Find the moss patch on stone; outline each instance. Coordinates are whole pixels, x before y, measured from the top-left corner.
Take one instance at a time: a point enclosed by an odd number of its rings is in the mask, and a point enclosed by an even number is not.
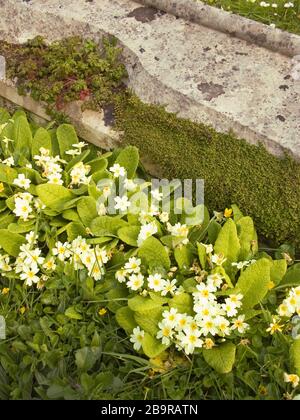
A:
[[[117,113],[118,127],[124,131],[124,143],[136,145],[140,150],[142,156],[151,157],[152,162],[160,168],[160,175],[169,178],[203,178],[205,182],[205,201],[210,210],[223,209],[233,203],[237,203],[242,210],[254,218],[261,235],[278,243],[289,241],[299,243],[300,233],[300,165],[289,156],[280,159],[268,153],[264,147],[251,145],[233,135],[218,133],[213,129],[201,124],[197,124],[177,117],[167,112],[161,107],[145,104],[136,98],[132,98],[126,105],[119,108]]]
[[[160,106],[144,104],[124,86],[125,68],[119,59],[119,49],[114,41],[107,42],[102,48],[91,41],[74,38],[63,40],[50,46],[40,38],[20,46],[0,42],[0,53],[8,59],[8,76],[12,78],[17,77],[20,93],[30,94],[36,99],[47,103],[49,113],[57,118],[61,118],[60,103],[83,98],[85,107],[96,109],[108,106],[114,117],[117,128],[124,132],[123,139],[124,143],[138,146],[142,156],[153,162],[158,168],[161,176],[169,178],[201,178],[205,180],[205,201],[210,210],[221,210],[235,202],[246,213],[254,218],[260,234],[278,244],[287,241],[300,245],[300,164],[287,155],[284,159],[277,158],[267,152],[263,146],[253,146],[231,134],[218,133],[210,127],[185,120],[167,112]]]

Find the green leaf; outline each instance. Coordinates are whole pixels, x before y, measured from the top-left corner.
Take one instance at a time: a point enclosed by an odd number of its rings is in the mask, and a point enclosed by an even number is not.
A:
[[[17,233],[13,233],[6,229],[0,229],[0,245],[8,254],[12,256],[17,257],[20,251],[20,247],[26,242],[25,238]]]
[[[133,330],[137,325],[137,324],[134,318],[134,312],[127,306],[126,306],[119,308],[116,312],[116,320],[120,326],[121,327],[125,330],[127,334],[131,334]]]
[[[167,346],[163,345],[160,341],[150,335],[149,333],[145,332],[145,335],[142,342],[142,347],[144,352],[146,356],[150,358],[154,358],[158,356],[161,353],[166,350]]]
[[[21,224],[22,223],[13,223],[9,224],[8,229],[10,232],[15,233],[24,233],[34,230],[35,223],[34,219],[33,221],[25,222]]]
[[[81,222],[70,222],[72,223],[68,224],[66,229],[68,237],[68,241],[72,241],[75,239],[79,236],[84,237],[87,235],[86,230],[84,226]]]
[[[128,226],[127,222],[126,222],[118,217],[104,216],[97,216],[91,223],[90,228],[93,234],[97,236],[116,235],[117,235],[117,233],[120,228]]]
[[[74,306],[67,308],[65,312],[65,314],[68,318],[72,319],[81,320],[83,318],[81,314],[77,312],[77,311]]]
[[[137,238],[139,234],[141,227],[139,226],[129,226],[118,229],[117,236],[125,243],[134,247],[137,247]]]
[[[41,127],[35,132],[34,139],[33,139],[31,152],[33,157],[36,155],[40,155],[40,148],[44,148],[49,150],[51,156],[52,152],[52,144],[51,137],[49,133],[45,128]]]
[[[207,258],[206,255],[206,247],[201,243],[197,243],[198,255],[200,263],[202,269],[205,270]]]
[[[102,157],[98,158],[88,162],[88,164],[91,168],[91,169],[90,173],[92,174],[103,171],[106,169],[108,164],[107,159],[106,159]]]
[[[75,130],[73,126],[69,124],[61,124],[57,129],[56,134],[58,141],[60,153],[60,156],[64,159],[68,161],[72,159],[72,157],[71,156],[66,154],[65,152],[69,150],[73,149],[72,145],[78,143],[78,138]]]
[[[87,371],[91,369],[95,364],[99,357],[100,357],[101,353],[100,349],[97,347],[83,347],[75,352],[75,361],[77,368],[83,371]]]
[[[45,184],[37,185],[36,190],[38,195],[43,204],[49,208],[53,210],[59,211],[63,209],[65,205],[75,197],[73,193],[62,185],[48,184],[49,183]]]
[[[139,154],[138,149],[134,146],[129,146],[125,148],[119,153],[119,154],[115,162],[126,169],[127,171],[127,177],[129,178],[133,178],[136,172],[139,162]]]
[[[211,220],[210,224],[209,224],[207,232],[208,232],[209,243],[213,244],[214,245],[221,229],[221,224],[214,220]]]
[[[300,263],[297,263],[288,268],[288,269],[281,282],[280,285],[287,285],[285,286],[292,285],[300,285]]]
[[[124,306],[124,303],[127,299],[128,293],[128,289],[122,285],[116,285],[116,286],[108,291],[106,295],[107,299],[109,300],[109,304],[107,305],[108,309],[112,312],[116,312],[119,308],[120,307]]]
[[[225,374],[231,372],[235,361],[236,347],[233,343],[228,342],[216,347],[209,350],[203,348],[203,356],[207,364],[213,368],[217,372],[221,374]]]
[[[79,221],[79,217],[78,212],[72,209],[68,209],[64,211],[63,210],[62,216],[64,219],[72,221]]]
[[[138,295],[128,300],[128,305],[131,310],[135,312],[140,311],[151,310],[161,306],[161,302],[158,302],[148,297],[145,297]]]
[[[8,185],[13,185],[13,181],[18,177],[18,173],[15,169],[8,166],[0,162],[0,182],[10,184]]]
[[[267,293],[270,280],[270,273],[271,263],[267,258],[262,258],[251,265],[244,270],[241,274],[236,284],[236,288],[242,293],[244,297],[242,301],[244,309],[249,309],[255,306],[264,298]]]
[[[223,265],[226,271],[230,275],[234,271],[231,262],[237,262],[240,251],[240,244],[235,223],[232,219],[228,219],[222,228],[219,234],[214,246],[214,250],[216,254],[222,254],[227,260]]]
[[[1,214],[0,221],[0,226],[4,229],[5,229],[12,223],[16,220],[15,216],[10,213],[4,213],[6,214]]]
[[[8,111],[5,109],[1,107],[0,110],[0,123],[1,125],[5,123],[10,119],[10,115]]]
[[[149,237],[144,241],[139,249],[138,255],[142,259],[145,264],[151,268],[164,267],[167,271],[170,267],[170,260],[167,252],[164,247],[159,240],[153,237]]]
[[[238,234],[240,242],[241,247],[239,257],[240,260],[244,261],[250,258],[258,252],[258,245],[257,236],[253,221],[251,217],[247,216],[239,219],[237,223],[238,230],[239,234]]]
[[[179,313],[185,313],[189,315],[193,315],[194,314],[193,309],[193,301],[192,296],[188,293],[183,292],[183,293],[176,295],[171,299],[170,298],[169,304],[170,308],[175,308],[177,309]]]
[[[28,122],[26,116],[20,115],[15,121],[13,127],[13,138],[15,141],[15,151],[21,156],[26,158],[30,158],[30,154],[32,142],[32,135],[30,127]]]
[[[293,343],[290,348],[290,355],[292,363],[295,369],[296,374],[299,376],[300,376],[300,338],[297,338]]]
[[[84,197],[78,202],[77,207],[78,214],[81,220],[86,227],[90,226],[91,222],[98,217],[98,215],[96,207],[96,201],[94,198],[90,197]]]
[[[237,205],[236,204],[232,204],[231,207],[233,211],[233,217],[235,222],[237,223],[240,219],[244,217],[243,213],[241,211]]]
[[[278,285],[281,281],[285,275],[287,270],[287,263],[285,259],[280,259],[282,260],[275,260],[272,262],[270,274],[270,278],[272,282],[276,285]]]
[[[156,336],[157,332],[159,331],[158,324],[162,319],[162,313],[165,309],[161,307],[155,307],[157,308],[153,308],[150,310],[146,310],[138,311],[134,312],[134,318],[137,323],[140,327],[142,329],[146,332],[147,332],[153,336]]]
[[[189,246],[183,245],[176,248],[175,248],[174,252],[174,256],[177,263],[180,269],[186,268],[186,269],[190,267],[192,263],[193,259],[193,254]]]

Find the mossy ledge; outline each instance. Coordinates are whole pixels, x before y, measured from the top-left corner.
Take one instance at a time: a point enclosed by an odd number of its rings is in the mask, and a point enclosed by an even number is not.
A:
[[[17,77],[21,92],[30,94],[37,99],[46,101],[53,115],[61,105],[57,98],[61,91],[56,87],[66,80],[74,80],[68,86],[73,88],[64,90],[63,100],[67,101],[89,96],[84,106],[113,106],[116,127],[123,132],[123,143],[135,145],[140,149],[141,155],[159,167],[160,175],[167,178],[203,178],[205,182],[205,201],[210,210],[223,209],[236,202],[242,210],[253,217],[261,235],[278,244],[284,242],[300,243],[300,164],[288,155],[280,159],[268,153],[263,146],[253,146],[231,134],[219,133],[209,127],[182,119],[160,107],[143,103],[123,86],[122,79],[125,75],[115,45],[106,44],[106,56],[101,55],[90,41],[78,39],[57,41],[53,46],[45,44],[40,38],[36,41],[17,48],[0,42],[0,53],[7,57],[9,78]],[[51,65],[56,69],[56,77],[53,89],[47,90],[45,75]],[[99,64],[103,69],[103,77],[93,85],[88,83],[99,70]],[[99,84],[105,87],[102,97]],[[55,57],[63,57],[60,53],[64,53],[63,60],[58,61]],[[46,64],[42,61],[43,56],[47,57]],[[61,62],[65,63],[64,68],[60,69]],[[33,76],[32,67],[37,69]],[[73,44],[73,48],[68,48],[69,43]],[[66,66],[71,61],[72,65]],[[55,48],[55,56],[52,49]],[[98,58],[102,60],[100,65]]]

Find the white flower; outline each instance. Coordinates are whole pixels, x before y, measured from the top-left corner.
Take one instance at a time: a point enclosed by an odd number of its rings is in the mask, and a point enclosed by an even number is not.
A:
[[[225,303],[221,305],[224,310],[226,313],[228,317],[232,317],[236,315],[237,313],[237,307],[234,303],[227,299],[226,299]]]
[[[178,318],[178,310],[175,308],[171,308],[169,311],[167,310],[162,313],[163,318],[165,323],[166,323],[173,328],[176,326]]]
[[[60,261],[63,261],[71,256],[70,245],[68,242],[63,243],[59,241],[55,243],[55,248],[52,249],[52,253],[55,257],[56,255]]]
[[[136,291],[142,287],[144,283],[144,276],[140,273],[136,274],[131,274],[129,277],[129,279],[126,284],[128,288],[133,289],[131,290]]]
[[[15,165],[14,158],[12,157],[10,157],[2,161],[2,163],[7,165],[7,166],[11,167]]]
[[[299,385],[299,380],[300,382],[299,376],[295,374],[290,374],[284,373],[284,382],[293,384],[292,385],[294,389],[295,388]]]
[[[111,194],[111,188],[108,186],[104,186],[106,187],[103,187],[102,193],[104,197],[105,198],[107,199]]]
[[[286,303],[284,302],[281,304],[280,304],[277,310],[277,313],[282,317],[291,317],[294,313],[294,311],[290,309]]]
[[[234,262],[230,265],[235,266],[236,266],[238,270],[240,270],[244,268],[245,267],[249,266],[251,263],[251,261],[242,261],[238,262]]]
[[[214,292],[217,290],[215,286],[212,284],[206,284],[202,283],[196,286],[197,292],[195,292],[194,291],[193,296],[196,301],[202,302],[206,302],[215,300],[215,297],[213,293]]]
[[[83,142],[77,142],[79,143],[72,144],[72,147],[79,149],[81,152],[81,149],[87,146],[87,143],[86,143],[82,141]]]
[[[26,265],[39,264],[43,264],[45,258],[40,256],[42,251],[38,248],[32,249],[30,249],[30,244],[25,244],[27,245],[23,245],[20,247],[20,251],[21,251],[19,255],[23,260]]]
[[[75,150],[77,149],[73,150],[75,149],[69,149],[71,150],[67,150],[65,153],[68,155],[70,155],[74,157],[75,156],[80,155],[80,150]]]
[[[114,207],[115,207],[116,210],[120,210],[122,212],[126,212],[128,208],[129,208],[131,204],[127,196],[125,195],[121,196],[123,197],[119,197],[119,196],[114,198],[115,203],[116,203]]]
[[[29,245],[32,245],[36,243],[37,241],[37,237],[34,231],[30,231],[32,232],[27,233],[25,237],[27,242],[28,242]]]
[[[190,354],[194,352],[195,348],[201,348],[203,345],[203,340],[200,339],[201,332],[198,330],[185,330],[185,332],[180,332],[177,336],[178,341],[179,341],[178,345],[183,348],[186,354]]]
[[[227,298],[225,299],[225,303],[231,303],[237,307],[238,308],[240,308],[242,304],[241,300],[243,299],[243,295],[241,294],[232,294]]]
[[[141,259],[134,257],[130,257],[132,258],[129,258],[128,262],[126,262],[124,267],[128,274],[129,273],[139,273],[140,271]]]
[[[222,264],[228,259],[224,258],[224,255],[222,254],[215,254],[211,256],[211,259],[212,263],[216,264],[218,266],[222,266]]]
[[[163,223],[167,223],[169,220],[169,214],[167,212],[163,212],[159,214],[159,220]]]
[[[142,246],[140,245],[148,238],[158,232],[157,226],[155,222],[152,222],[141,226],[141,228],[138,236],[137,241],[138,246]]]
[[[78,162],[78,163],[74,165],[70,173],[71,179],[71,185],[86,184],[90,183],[90,177],[87,177],[88,173],[90,172],[91,168],[89,165],[86,165],[82,162]]]
[[[10,259],[9,255],[0,255],[0,270],[7,272],[12,271],[12,267],[10,265]]]
[[[154,189],[156,190],[152,190],[151,193],[151,194],[154,199],[154,200],[159,201],[161,201],[163,197],[163,193],[160,193],[158,189]]]
[[[214,322],[219,331],[219,335],[222,336],[230,335],[230,331],[231,332],[229,327],[230,323],[226,318],[222,316],[219,316],[215,318]]]
[[[111,173],[112,171],[112,173],[115,179],[116,178],[121,177],[125,177],[127,172],[125,168],[116,163],[111,167],[109,169]]]
[[[233,322],[232,329],[233,330],[237,329],[239,333],[243,334],[249,327],[249,323],[248,325],[245,321],[244,323],[245,315],[241,315],[232,321]]]
[[[211,244],[203,244],[202,242],[202,244],[206,249],[206,254],[209,254],[213,252],[213,245]]]
[[[127,271],[123,269],[121,269],[117,271],[116,270],[115,277],[116,278],[118,282],[122,283],[126,282]]]
[[[277,3],[273,3],[272,6],[272,8],[278,8],[278,7]]]
[[[260,6],[263,7],[269,7],[270,5],[270,4],[263,1],[261,3],[260,1]]]
[[[284,4],[284,8],[290,8],[294,7],[294,3],[290,2],[288,2]]]
[[[188,236],[189,230],[187,226],[185,224],[177,223],[173,226],[169,223],[168,222],[167,227],[168,231],[174,236],[185,237],[185,238]]]
[[[133,191],[137,188],[137,184],[135,184],[135,182],[133,180],[129,179],[126,178],[124,181],[124,186],[127,191]]]
[[[14,179],[13,184],[18,186],[18,187],[22,188],[26,190],[30,188],[31,181],[30,180],[26,178],[24,174],[20,174],[19,173],[18,178]]]
[[[97,203],[97,212],[99,216],[102,216],[106,214],[107,212],[106,205],[105,207],[104,203]]]
[[[161,339],[162,343],[162,344],[167,346],[170,345],[171,340],[173,337],[175,332],[174,331],[172,328],[172,327],[168,321],[164,320],[158,324],[159,331],[158,332],[156,336],[157,339]]]
[[[148,280],[148,287],[156,292],[159,292],[163,290],[165,286],[166,282],[162,277],[160,274],[156,273],[154,274],[149,276],[147,280]]]
[[[48,175],[47,180],[48,178],[48,183],[51,184],[59,185],[63,185],[62,175],[58,172],[56,173],[52,173]]]
[[[188,327],[188,326],[191,321],[192,317],[184,313],[184,314],[179,313],[176,317],[176,323],[175,327],[177,331],[180,331]]]
[[[141,347],[145,332],[142,330],[141,330],[139,326],[133,329],[133,332],[130,336],[130,340],[133,344],[133,348],[137,351],[139,351]]]
[[[165,280],[162,291],[161,290],[161,295],[164,296],[166,296],[169,292],[172,295],[174,295],[176,291],[177,288],[176,287],[177,280],[175,279],[171,280]]]
[[[207,277],[207,285],[211,287],[213,287],[217,289],[220,288],[223,282],[223,276],[219,273],[215,273],[210,275]]]
[[[57,268],[56,267],[55,261],[53,257],[51,257],[46,261],[44,262],[43,267],[46,270],[53,271]]]
[[[25,221],[27,221],[29,217],[30,213],[32,213],[33,210],[29,203],[27,199],[19,198],[21,197],[16,197],[15,200],[15,207],[13,211],[14,214],[18,217],[19,217]]]
[[[32,267],[25,266],[23,267],[23,271],[20,275],[20,279],[23,280],[25,280],[25,284],[28,286],[32,286],[33,283],[38,283],[40,279],[36,275],[39,271],[38,267],[34,265],[30,266]]]
[[[218,329],[217,326],[216,326],[213,318],[208,317],[199,322],[199,326],[201,327],[200,333],[201,332],[202,335],[206,336],[209,334],[213,335],[214,336],[218,333]]]

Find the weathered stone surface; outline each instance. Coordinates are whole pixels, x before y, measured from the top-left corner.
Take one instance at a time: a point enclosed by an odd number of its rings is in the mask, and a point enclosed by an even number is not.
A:
[[[275,29],[269,26],[228,12],[208,5],[196,0],[137,0],[138,2],[151,7],[155,7],[171,14],[225,33],[229,35],[233,36],[286,55],[292,57],[300,53],[300,36],[277,29]]]
[[[147,8],[141,8],[141,4],[132,1],[118,0],[96,0],[92,3],[81,0],[70,0],[66,2],[59,0],[33,0],[26,2],[19,0],[0,0],[1,11],[0,22],[0,38],[12,41],[24,41],[37,35],[44,35],[50,41],[71,35],[81,35],[98,39],[104,34],[111,34],[117,36],[124,49],[124,59],[128,70],[130,87],[146,102],[165,104],[169,111],[176,112],[183,117],[209,124],[221,131],[232,130],[252,143],[263,142],[271,152],[278,154],[282,153],[282,148],[287,148],[300,158],[300,82],[295,80],[291,76],[294,64],[290,58],[210,28],[177,18],[173,15],[163,13]]]

